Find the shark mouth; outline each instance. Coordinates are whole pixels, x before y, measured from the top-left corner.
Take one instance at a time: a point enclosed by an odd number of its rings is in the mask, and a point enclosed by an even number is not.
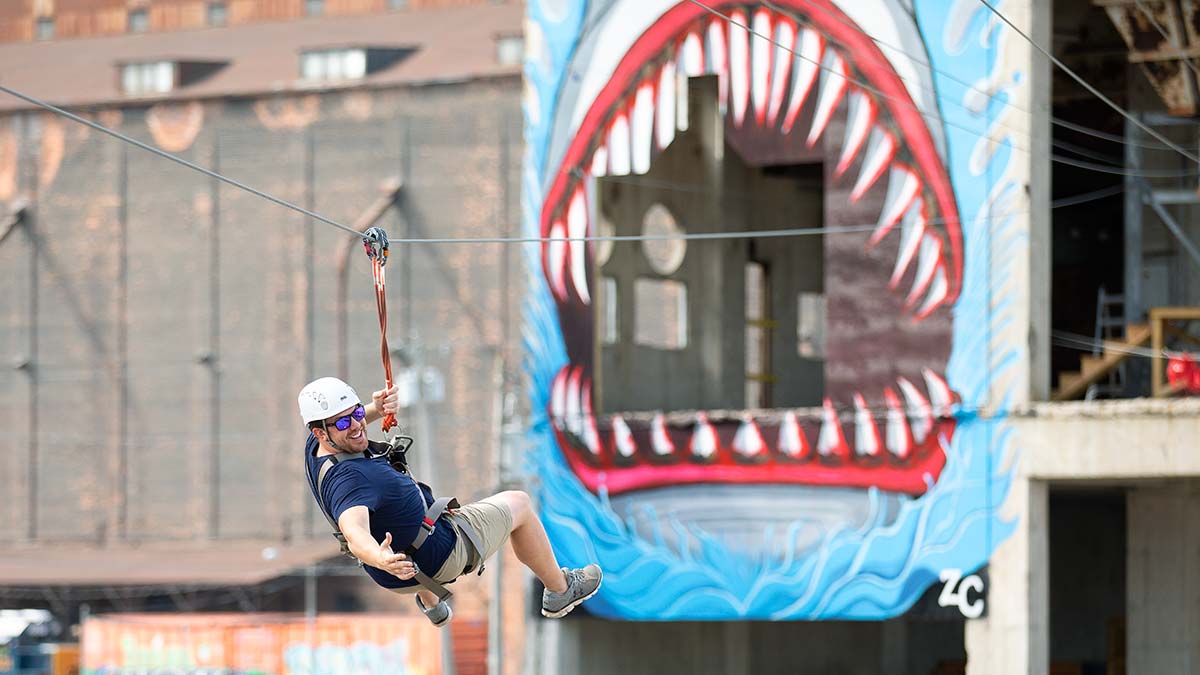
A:
[[[549,175],[541,218],[543,272],[557,308],[569,362],[554,378],[547,412],[571,469],[591,492],[613,494],[688,483],[795,484],[867,488],[921,495],[936,481],[946,461],[943,448],[956,429],[952,410],[959,398],[936,367],[926,367],[857,389],[841,386],[816,409],[597,414],[592,405],[594,244],[570,239],[593,235],[595,178],[646,175],[658,154],[688,127],[688,78],[716,75],[720,108],[731,126],[799,141],[826,165],[826,212],[871,213],[875,231],[863,236],[862,254],[896,250],[890,272],[880,277],[903,314],[916,324],[948,310],[960,291],[963,252],[956,205],[945,165],[936,109],[928,94],[912,87],[931,78],[908,62],[891,64],[859,24],[872,21],[870,3],[797,0],[765,6],[734,2],[707,3],[756,35],[687,1],[654,10],[655,2],[618,4],[628,16],[609,16],[613,31],[638,36],[608,62],[593,52],[578,79],[576,107],[554,132],[560,139],[549,160],[559,170]],[[911,15],[897,6],[898,23],[915,30]]]

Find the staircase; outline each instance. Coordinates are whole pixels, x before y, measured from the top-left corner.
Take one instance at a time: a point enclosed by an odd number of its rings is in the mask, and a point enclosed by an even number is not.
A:
[[[1099,355],[1085,355],[1081,357],[1081,367],[1079,371],[1065,372],[1060,375],[1058,387],[1052,392],[1051,400],[1058,401],[1070,400],[1082,397],[1090,386],[1100,381],[1132,355],[1130,352],[1146,345],[1151,340],[1151,327],[1147,324],[1126,324],[1124,338],[1103,340],[1103,347]]]

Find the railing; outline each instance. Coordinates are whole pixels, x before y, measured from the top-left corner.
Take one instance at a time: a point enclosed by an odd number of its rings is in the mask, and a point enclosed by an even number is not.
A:
[[[1200,307],[1157,307],[1149,310],[1151,332],[1152,368],[1152,394],[1155,398],[1170,396],[1178,393],[1178,389],[1170,385],[1166,378],[1166,338],[1171,337],[1195,347],[1200,347],[1200,337],[1188,331],[1187,324],[1193,321],[1200,321]]]

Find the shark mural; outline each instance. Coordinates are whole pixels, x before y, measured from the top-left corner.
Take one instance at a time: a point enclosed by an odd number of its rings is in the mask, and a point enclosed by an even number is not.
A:
[[[682,409],[665,400],[659,410],[628,411],[598,404],[598,248],[595,242],[549,241],[527,250],[531,289],[526,306],[526,360],[534,418],[529,431],[542,518],[563,565],[597,561],[606,571],[605,585],[587,609],[602,616],[635,620],[734,619],[882,619],[902,614],[933,585],[982,567],[1013,525],[1000,516],[1016,448],[995,392],[1018,391],[1025,347],[1018,331],[1007,330],[1015,303],[1007,286],[1003,246],[1022,239],[1025,172],[1009,115],[1024,97],[1024,75],[1012,62],[1010,37],[975,0],[784,0],[759,4],[716,0],[529,0],[526,27],[526,150],[523,173],[523,220],[527,235],[555,238],[598,234],[602,181],[637,181],[697,133],[695,90],[712,83],[728,162],[743,162],[754,170],[781,165],[816,167],[822,187],[822,290],[827,313],[820,393],[810,404],[740,410]]]

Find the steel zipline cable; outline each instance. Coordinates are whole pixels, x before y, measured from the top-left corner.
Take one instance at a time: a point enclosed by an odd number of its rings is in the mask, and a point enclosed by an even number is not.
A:
[[[712,240],[787,237],[873,231],[879,224],[864,224],[832,227],[796,228],[787,229],[653,235],[597,235],[577,237],[468,237],[446,238],[395,238],[392,242],[402,244],[496,244],[586,241]],[[71,120],[141,149],[353,235],[361,237],[363,233],[342,223],[138,140],[32,96],[0,84],[0,91]],[[1080,82],[1091,92],[1171,149],[1194,161],[1199,159],[1171,143],[1105,97],[1085,82]],[[688,0],[702,9],[804,60],[810,60],[793,49],[779,43],[770,36],[765,36],[697,0]],[[1136,175],[1126,170],[1052,155],[1051,160],[1089,170],[1126,175]],[[1076,80],[1082,80],[1035,43],[984,0],[978,0]],[[1055,202],[1051,207],[1069,206],[1109,195],[1106,190],[1078,196]],[[846,77],[847,81],[853,82],[885,98],[892,98],[865,83]],[[1099,136],[1099,132],[1075,125],[1069,125],[1074,130]],[[1179,176],[1179,172],[1161,172],[1164,177]],[[813,62],[820,70],[830,70],[824,64]],[[946,219],[932,219],[928,224],[944,223]],[[925,63],[902,51],[904,55],[918,63]],[[899,102],[917,109],[912,102]],[[1003,217],[1019,214],[1007,213]]]

